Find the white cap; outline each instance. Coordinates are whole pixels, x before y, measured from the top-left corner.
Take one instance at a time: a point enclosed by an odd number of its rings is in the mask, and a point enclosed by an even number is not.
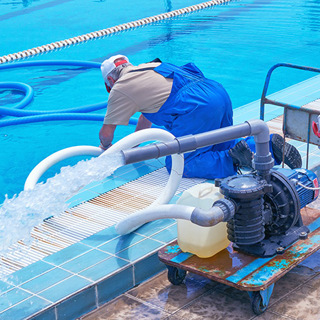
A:
[[[124,63],[129,63],[129,59],[126,56],[122,55],[115,55],[105,60],[101,65],[101,70],[104,81],[107,82],[107,77],[110,72],[115,68]],[[116,64],[115,61],[119,59],[121,59]]]

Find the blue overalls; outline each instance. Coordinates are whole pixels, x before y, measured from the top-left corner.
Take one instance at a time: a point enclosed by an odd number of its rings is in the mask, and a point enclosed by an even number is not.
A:
[[[173,79],[173,83],[171,93],[166,101],[157,113],[142,113],[146,118],[153,123],[159,126],[163,126],[170,132],[177,137],[191,134],[195,134],[217,129],[233,125],[233,113],[231,101],[226,91],[220,84],[215,81],[205,78],[202,72],[192,63],[187,64],[181,67],[178,67],[168,63],[162,63],[153,70],[167,78]],[[193,177],[213,179],[226,177],[236,173],[232,160],[227,151],[234,146],[237,141],[234,140],[223,143],[199,149],[193,152],[185,154],[185,162],[184,177]],[[166,157],[166,166],[170,172],[171,167],[171,157]]]
[[[159,126],[163,126],[170,132],[177,137],[191,134],[195,134],[217,129],[233,125],[233,113],[231,101],[225,89],[216,81],[205,78],[202,72],[192,62],[180,67],[167,63],[162,63],[153,70],[167,78],[173,79],[173,83],[171,93],[166,101],[157,113],[142,113],[146,118],[153,123]],[[241,138],[234,140],[199,149],[184,155],[185,159],[184,177],[194,177],[211,179],[227,177],[236,173],[236,169],[228,152]],[[246,141],[252,151],[255,152],[255,145],[253,137],[246,137]],[[166,166],[169,172],[171,168],[171,157],[166,157]],[[270,136],[270,151],[273,158],[271,140]],[[275,161],[276,166],[281,163]]]

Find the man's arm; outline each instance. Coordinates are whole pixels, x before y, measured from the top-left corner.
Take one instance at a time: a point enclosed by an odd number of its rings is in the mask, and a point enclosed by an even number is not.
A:
[[[152,124],[149,120],[144,117],[143,114],[141,114],[138,120],[138,123],[137,123],[135,131],[138,131],[143,129],[150,128]]]
[[[107,150],[112,144],[112,141],[114,136],[114,132],[116,128],[116,125],[108,124],[103,124],[102,128],[100,130],[99,134],[100,144],[100,148]]]

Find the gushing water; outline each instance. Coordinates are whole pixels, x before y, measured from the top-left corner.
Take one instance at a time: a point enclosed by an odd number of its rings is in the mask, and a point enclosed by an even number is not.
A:
[[[31,233],[32,229],[46,218],[50,216],[55,216],[60,214],[68,208],[66,201],[78,192],[82,188],[92,182],[101,180],[110,175],[119,167],[125,164],[120,153],[114,153],[111,155],[105,155],[87,160],[83,160],[79,162],[74,166],[68,166],[61,169],[60,173],[49,179],[44,183],[39,183],[31,190],[22,191],[19,195],[10,199],[6,198],[0,210],[0,255],[4,254],[9,250],[10,246],[20,240],[24,240],[24,244],[32,242]]]

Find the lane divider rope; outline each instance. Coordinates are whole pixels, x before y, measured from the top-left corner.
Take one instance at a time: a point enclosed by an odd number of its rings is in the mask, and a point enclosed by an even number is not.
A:
[[[232,1],[233,0],[213,0],[180,9],[145,18],[131,22],[104,29],[56,42],[11,54],[0,57],[0,64],[22,59],[32,56],[59,49],[84,42],[94,39],[106,36],[126,30],[131,29],[156,22],[203,9],[213,6],[225,3]]]

